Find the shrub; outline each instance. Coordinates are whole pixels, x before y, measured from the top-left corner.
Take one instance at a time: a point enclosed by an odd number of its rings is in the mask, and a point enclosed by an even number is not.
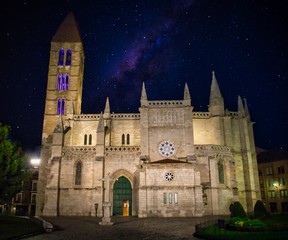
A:
[[[246,218],[246,212],[245,212],[243,207],[239,201],[236,201],[233,205],[231,209],[231,217],[235,217]]]
[[[254,208],[254,216],[255,218],[259,218],[267,215],[267,212],[265,207],[262,201],[258,200],[255,205]]]

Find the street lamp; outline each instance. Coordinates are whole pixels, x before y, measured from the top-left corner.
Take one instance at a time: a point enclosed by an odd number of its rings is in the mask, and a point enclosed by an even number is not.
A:
[[[40,162],[41,161],[40,158],[32,158],[30,161],[30,162],[34,169],[35,167],[35,169],[39,168]]]

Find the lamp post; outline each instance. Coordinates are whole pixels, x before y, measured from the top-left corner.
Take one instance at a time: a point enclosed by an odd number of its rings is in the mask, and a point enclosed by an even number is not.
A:
[[[41,162],[40,158],[32,158],[30,161],[30,163],[34,169],[38,169],[40,164],[40,160]]]

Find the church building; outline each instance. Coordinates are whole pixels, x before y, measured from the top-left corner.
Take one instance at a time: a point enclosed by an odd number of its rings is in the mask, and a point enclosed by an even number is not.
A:
[[[183,88],[183,100],[148,100],[144,82],[139,98],[139,113],[111,113],[108,97],[101,113],[93,114],[81,114],[81,108],[84,66],[84,54],[82,42],[74,16],[70,13],[65,19],[52,39],[51,46],[42,136],[41,159],[38,184],[36,215],[49,216],[103,216],[103,203],[110,203],[112,215],[147,217],[186,217],[210,215],[229,214],[229,206],[239,200],[246,211],[251,212],[260,195],[253,131],[253,127],[246,101],[238,97],[238,110],[234,112],[224,109],[224,101],[213,71],[208,112],[194,112],[188,85]]]

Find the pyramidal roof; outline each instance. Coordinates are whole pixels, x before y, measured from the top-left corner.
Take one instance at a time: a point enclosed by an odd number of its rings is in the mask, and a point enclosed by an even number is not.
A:
[[[53,37],[52,42],[82,42],[81,39],[78,27],[73,13],[71,11],[66,17],[58,29],[56,33]]]

